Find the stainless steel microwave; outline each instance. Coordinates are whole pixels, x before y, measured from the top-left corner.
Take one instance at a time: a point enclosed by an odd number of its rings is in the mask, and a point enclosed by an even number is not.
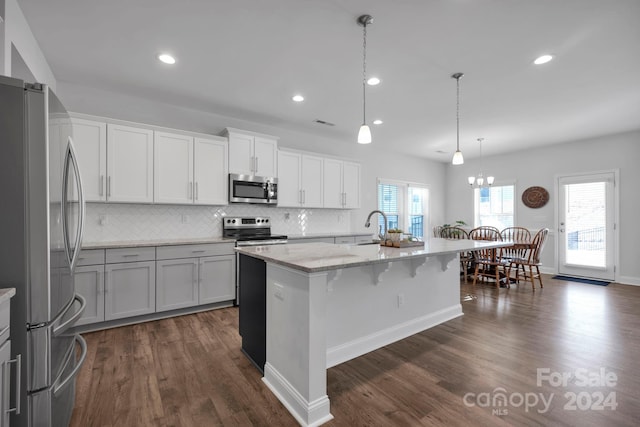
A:
[[[229,203],[251,203],[277,205],[277,178],[273,177],[264,177],[248,175],[229,174]]]

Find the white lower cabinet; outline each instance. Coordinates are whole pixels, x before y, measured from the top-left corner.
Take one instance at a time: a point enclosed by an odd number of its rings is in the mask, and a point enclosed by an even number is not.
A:
[[[164,311],[193,306],[198,304],[199,297],[198,280],[198,268],[199,264],[197,258],[189,259],[159,260],[156,264],[156,311]]]
[[[104,304],[104,264],[101,265],[91,265],[78,267],[75,272],[75,286],[76,292],[83,296],[86,301],[86,306],[82,316],[76,323],[76,325],[81,325],[105,321]]]
[[[235,255],[224,255],[220,256],[199,258],[199,303],[203,304],[219,302],[231,300],[236,298],[235,280],[236,274],[236,260]]]
[[[155,277],[155,261],[148,261],[144,262],[137,262],[114,264],[106,264],[105,269],[105,320],[110,320],[146,314],[154,313],[156,300],[155,295],[156,288]]]
[[[176,245],[153,247],[122,248],[83,250],[79,259],[79,265],[75,272],[75,281],[76,291],[84,297],[87,303],[84,313],[76,325],[84,325],[193,307],[201,305],[235,300],[236,267],[234,250],[235,242]]]

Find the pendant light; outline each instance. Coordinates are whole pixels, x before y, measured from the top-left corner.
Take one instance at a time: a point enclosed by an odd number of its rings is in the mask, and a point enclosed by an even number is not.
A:
[[[474,182],[479,188],[485,186],[485,179],[483,175],[482,150],[482,142],[485,138],[478,138],[477,140],[480,145],[480,171],[477,177],[471,176],[468,177],[468,182],[470,186],[474,186]],[[494,177],[489,175],[486,179],[487,186],[491,186],[494,182]]]
[[[456,110],[456,131],[457,147],[452,160],[452,165],[460,165],[464,163],[464,159],[459,147],[459,107],[460,95],[459,82],[460,78],[465,74],[459,72],[452,75],[451,77],[456,79],[457,94],[456,99],[457,97]]]
[[[366,47],[367,25],[370,25],[373,21],[373,16],[364,14],[357,19],[358,24],[363,27],[363,79],[362,83],[363,89],[363,122],[359,130],[357,140],[358,144],[368,144],[372,142],[371,132],[369,127],[366,123],[366,51]]]

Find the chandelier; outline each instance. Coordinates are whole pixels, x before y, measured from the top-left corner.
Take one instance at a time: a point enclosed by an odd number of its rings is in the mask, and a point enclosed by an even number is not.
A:
[[[485,138],[478,138],[477,140],[480,145],[480,171],[477,176],[468,176],[468,182],[473,188],[474,184],[478,187],[491,186],[494,182],[494,176],[487,176],[485,180],[483,173],[482,150],[482,143]]]

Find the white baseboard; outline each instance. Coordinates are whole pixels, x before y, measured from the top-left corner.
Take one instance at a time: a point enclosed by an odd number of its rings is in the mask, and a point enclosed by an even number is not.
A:
[[[617,283],[627,285],[640,286],[640,278],[636,277],[628,276],[621,276],[614,282]]]
[[[455,305],[425,316],[420,317],[382,330],[374,333],[328,349],[327,352],[327,369],[362,355],[440,324],[463,315],[460,303]]]
[[[276,370],[271,364],[267,362],[264,368],[264,377],[261,379],[286,408],[302,426],[314,427],[325,423],[334,418],[330,411],[330,404],[328,396],[326,395],[312,402],[308,402],[289,381]]]

